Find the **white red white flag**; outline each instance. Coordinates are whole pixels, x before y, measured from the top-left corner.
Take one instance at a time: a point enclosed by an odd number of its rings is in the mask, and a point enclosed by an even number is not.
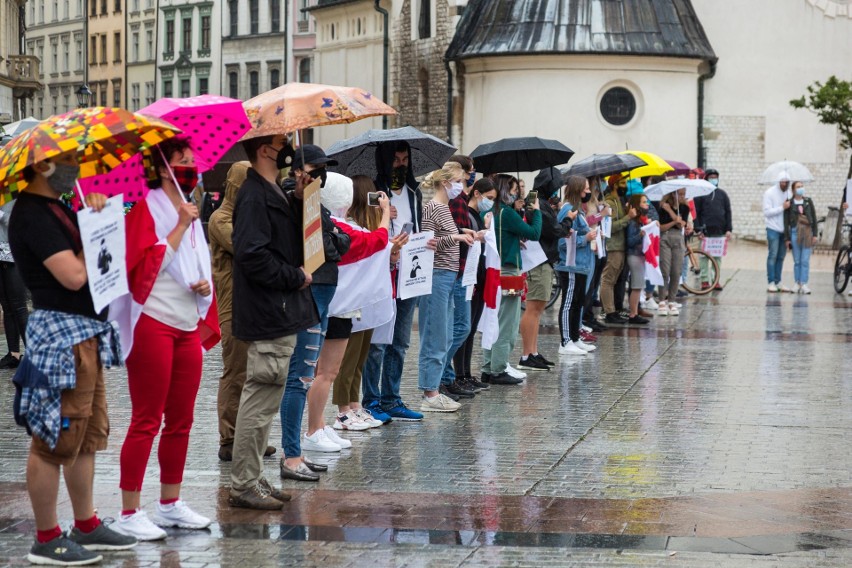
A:
[[[643,251],[645,255],[645,279],[654,285],[663,286],[663,279],[659,265],[660,245],[660,229],[656,222],[651,222],[641,228],[644,233],[643,242]]]

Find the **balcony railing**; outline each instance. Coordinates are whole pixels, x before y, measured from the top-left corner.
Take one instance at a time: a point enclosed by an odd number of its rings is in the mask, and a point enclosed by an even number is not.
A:
[[[29,55],[10,55],[5,63],[7,67],[7,75],[13,80],[24,84],[27,83],[39,84],[38,78],[40,73],[39,68],[39,58]]]
[[[297,32],[302,34],[307,33],[309,33],[310,29],[310,24],[309,20],[301,20],[297,22]]]

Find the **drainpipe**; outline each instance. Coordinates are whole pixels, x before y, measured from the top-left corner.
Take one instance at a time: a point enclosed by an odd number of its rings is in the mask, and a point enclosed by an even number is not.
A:
[[[703,132],[704,114],[705,92],[705,82],[715,76],[717,69],[717,60],[714,59],[709,62],[709,71],[699,76],[698,81],[698,103],[697,146],[697,159],[699,168],[706,169],[706,162],[704,152],[704,136]]]
[[[389,87],[388,83],[389,77],[389,15],[388,11],[384,9],[380,6],[380,0],[375,0],[375,11],[379,12],[383,17],[383,94],[383,101],[389,105]],[[383,129],[388,129],[388,119],[387,115],[383,115],[382,120],[382,125]]]
[[[284,50],[283,67],[282,71],[283,77],[282,85],[289,83],[289,69],[290,47],[289,43],[290,39],[290,35],[289,31],[290,27],[290,19],[291,15],[295,18],[294,10],[296,9],[294,4],[292,2],[286,1],[287,8],[285,12],[284,27]]]
[[[446,138],[448,143],[452,144],[453,125],[454,110],[453,107],[453,86],[454,76],[450,61],[445,59],[444,63],[447,74],[447,129]]]

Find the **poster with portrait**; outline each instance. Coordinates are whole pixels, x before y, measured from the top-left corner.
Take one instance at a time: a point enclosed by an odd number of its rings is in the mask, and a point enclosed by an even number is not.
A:
[[[434,237],[434,232],[430,231],[412,234],[409,241],[401,250],[399,270],[398,297],[404,299],[430,294],[432,290],[432,277],[434,262],[434,251],[427,248],[427,242]]]
[[[123,201],[123,195],[119,194],[108,199],[107,204],[99,213],[87,207],[78,212],[78,219],[90,291],[92,296],[95,311],[99,312],[111,302],[121,296],[129,293],[128,281],[125,258],[126,254],[126,243]]]

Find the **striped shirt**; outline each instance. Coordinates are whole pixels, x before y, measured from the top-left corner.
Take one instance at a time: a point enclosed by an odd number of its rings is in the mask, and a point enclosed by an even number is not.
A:
[[[453,239],[454,235],[459,234],[459,230],[456,225],[448,205],[439,203],[433,200],[427,203],[423,208],[423,212],[421,228],[422,231],[433,231],[438,241],[434,262],[434,268],[459,272],[459,243]]]

